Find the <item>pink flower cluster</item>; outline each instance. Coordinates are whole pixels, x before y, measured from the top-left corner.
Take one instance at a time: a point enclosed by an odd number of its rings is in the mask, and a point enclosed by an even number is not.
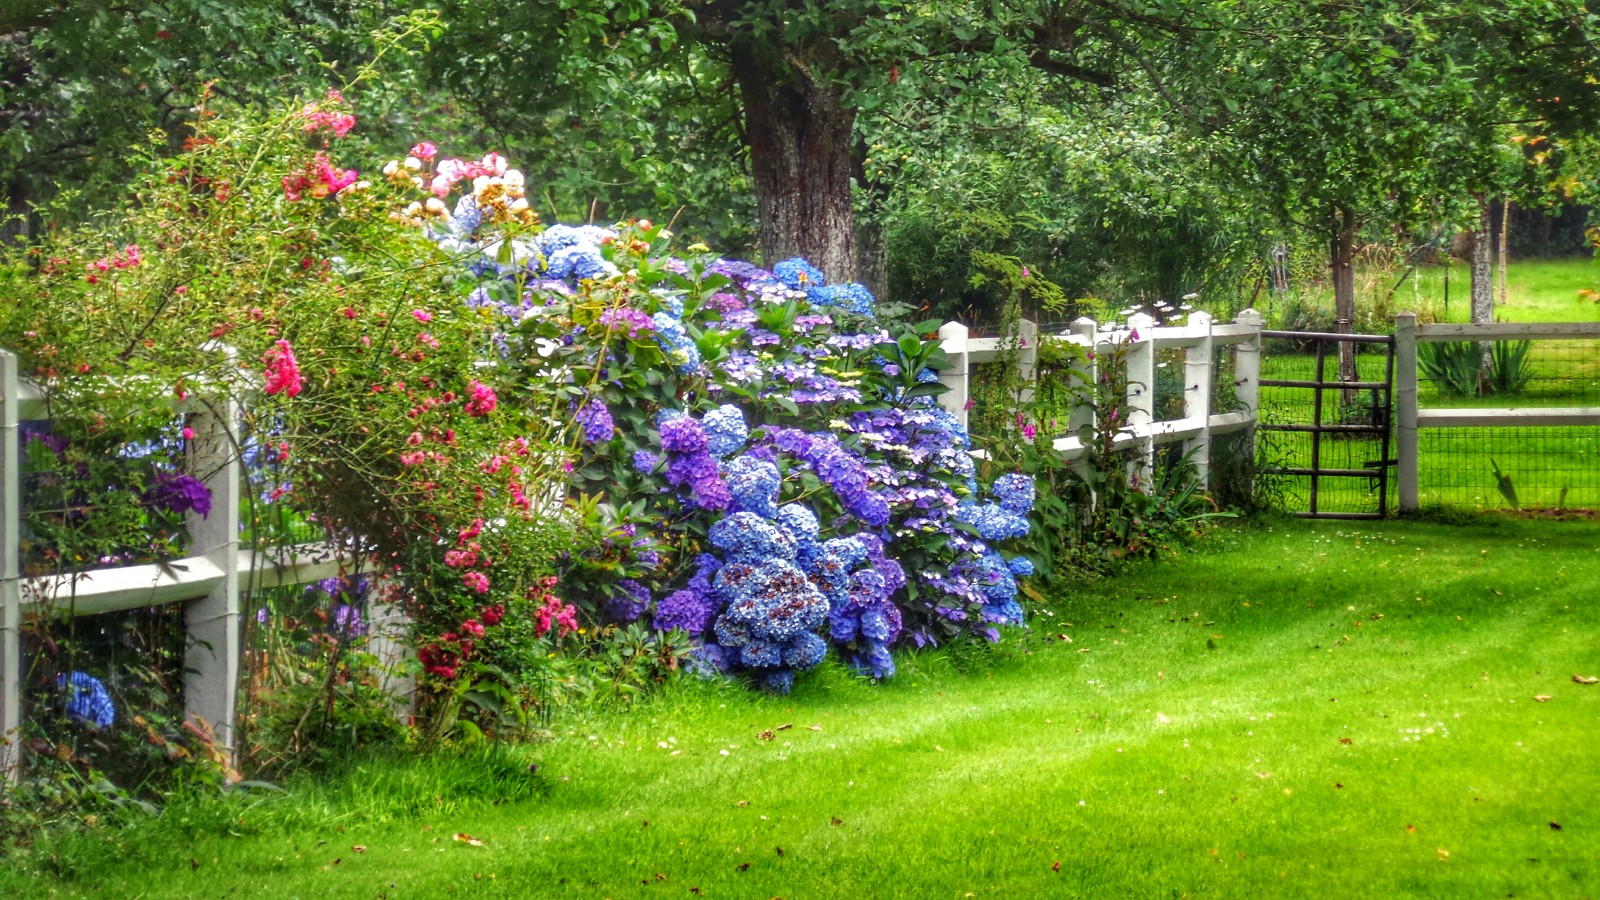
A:
[[[298,367],[296,358],[288,340],[278,340],[273,347],[264,354],[265,372],[265,392],[269,395],[284,394],[290,398],[298,396],[302,391],[304,380]]]
[[[323,103],[310,103],[305,105],[300,114],[304,120],[303,129],[307,134],[323,131],[336,138],[342,138],[356,126],[356,119],[354,115],[324,107],[338,107],[346,104],[342,94],[336,90],[329,90]]]
[[[476,417],[486,416],[496,408],[497,402],[497,397],[494,391],[486,385],[475,380],[469,383],[469,396],[465,405],[465,411],[470,415]]]
[[[114,270],[123,270],[139,266],[142,262],[142,254],[138,245],[132,244],[126,246],[122,253],[103,257],[86,264],[85,268],[88,273],[84,279],[92,285],[98,282],[97,273],[104,273]]]
[[[285,198],[292,202],[300,200],[307,193],[317,199],[341,193],[358,182],[358,173],[354,169],[342,170],[335,168],[326,156],[319,152],[314,158],[308,169],[282,178],[282,182]]]
[[[530,594],[530,599],[543,601],[536,611],[536,635],[542,637],[550,633],[551,629],[556,627],[559,636],[564,637],[578,630],[577,611],[575,606],[563,602],[550,591],[556,584],[555,577],[546,577]]]

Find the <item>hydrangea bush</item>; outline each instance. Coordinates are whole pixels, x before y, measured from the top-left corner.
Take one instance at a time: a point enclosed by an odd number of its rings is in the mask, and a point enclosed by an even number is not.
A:
[[[796,672],[815,666],[831,644],[850,665],[877,678],[893,674],[892,644],[929,646],[968,635],[997,640],[998,626],[1022,623],[1015,578],[1031,571],[1029,560],[1004,553],[1005,544],[1027,532],[1033,485],[1019,474],[980,486],[963,426],[936,403],[941,353],[918,335],[934,325],[896,326],[875,317],[873,296],[861,284],[834,284],[802,259],[785,260],[768,269],[716,256],[701,244],[674,253],[667,230],[644,220],[606,228],[557,224],[541,229],[525,202],[522,176],[494,153],[476,162],[439,157],[436,147],[420,143],[409,157],[384,168],[391,183],[418,196],[394,217],[422,231],[455,266],[454,280],[463,305],[495,323],[492,358],[501,396],[566,431],[572,496],[598,495],[616,524],[599,546],[570,552],[560,566],[564,589],[596,623],[645,621],[694,636],[698,663],[707,670],[746,672],[773,690],[788,691]]]

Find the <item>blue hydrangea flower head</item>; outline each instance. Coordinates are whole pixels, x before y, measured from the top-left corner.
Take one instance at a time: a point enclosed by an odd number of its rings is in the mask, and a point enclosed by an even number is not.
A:
[[[826,284],[826,279],[823,273],[801,258],[797,257],[782,261],[773,266],[772,273],[780,282],[792,289],[801,290]]]
[[[1022,556],[1012,558],[1008,562],[1008,566],[1012,574],[1017,577],[1026,577],[1034,574],[1035,570],[1034,564],[1029,558]]]
[[[740,455],[726,464],[723,475],[736,509],[751,512],[766,518],[772,518],[776,513],[776,501],[780,485],[780,475],[776,464],[748,455]]]
[[[739,407],[729,404],[725,404],[707,413],[702,419],[702,426],[707,435],[709,452],[720,460],[738,451],[748,439],[748,430],[743,412]]]
[[[100,680],[86,673],[76,671],[58,674],[57,685],[65,696],[65,709],[69,718],[104,728],[110,727],[115,719],[115,707],[105,686]]]
[[[775,519],[779,527],[794,535],[797,541],[802,545],[815,542],[819,536],[820,528],[816,515],[810,508],[798,503],[788,503],[778,508]]]
[[[767,520],[754,513],[741,511],[733,513],[712,526],[708,535],[711,544],[724,552],[730,561],[757,564],[769,561],[787,561],[795,559],[796,545],[794,537],[777,529]]]
[[[796,670],[803,670],[811,668],[819,664],[826,654],[826,642],[814,633],[807,632],[797,636],[784,647],[782,653],[782,663]]]
[[[768,691],[781,695],[786,695],[792,690],[795,678],[794,672],[787,669],[782,669],[766,674],[762,680],[762,686]]]
[[[650,317],[654,328],[653,337],[668,361],[680,375],[694,372],[699,366],[701,360],[697,346],[689,336],[681,321],[665,312],[657,312]]]
[[[1033,479],[1020,473],[1008,473],[996,479],[991,487],[991,491],[998,500],[1003,509],[1016,515],[1025,516],[1031,511],[1035,498],[1035,488]]]

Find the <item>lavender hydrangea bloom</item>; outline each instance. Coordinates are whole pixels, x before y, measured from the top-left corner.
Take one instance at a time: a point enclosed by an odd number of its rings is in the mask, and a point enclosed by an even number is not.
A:
[[[698,421],[690,417],[680,414],[672,418],[665,418],[658,423],[662,449],[672,453],[692,453],[706,450],[708,446],[707,435]]]
[[[648,451],[641,450],[635,452],[632,456],[631,461],[635,471],[642,475],[650,474],[659,461],[659,457],[655,454]]]

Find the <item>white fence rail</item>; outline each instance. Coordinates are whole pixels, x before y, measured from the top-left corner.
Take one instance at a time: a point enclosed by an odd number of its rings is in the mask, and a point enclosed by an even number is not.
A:
[[[1508,323],[1474,324],[1461,323],[1417,324],[1415,313],[1405,312],[1396,317],[1396,398],[1399,505],[1401,512],[1419,508],[1419,429],[1537,426],[1600,426],[1600,407],[1420,408],[1418,398],[1418,343],[1428,342],[1556,340],[1600,340],[1600,323]]]
[[[1127,422],[1113,440],[1116,447],[1138,446],[1137,473],[1147,479],[1157,446],[1182,441],[1202,480],[1209,477],[1212,436],[1254,429],[1258,410],[1262,316],[1254,310],[1244,310],[1232,324],[1217,324],[1207,312],[1192,313],[1184,326],[1156,326],[1153,319],[1141,313],[1130,318],[1127,328],[1103,327],[1088,317],[1073,321],[1067,333],[1050,336],[1089,351],[1087,361],[1073,379],[1080,384],[1093,384],[1099,378],[1098,367],[1118,355],[1126,362]],[[939,402],[966,426],[973,366],[1002,359],[1008,352],[1014,352],[1019,375],[1025,386],[1034,383],[1041,337],[1037,324],[1024,320],[1012,348],[1005,338],[972,338],[968,329],[959,323],[946,323],[938,333],[951,364],[939,378],[949,389]],[[1170,349],[1185,351],[1183,418],[1155,421],[1156,351]],[[1233,347],[1236,410],[1214,413],[1212,393],[1214,349]],[[1087,452],[1077,431],[1094,420],[1091,392],[1084,391],[1069,415],[1066,436],[1053,438],[1053,446],[1067,459],[1076,460]],[[1120,345],[1124,354],[1109,353]]]

